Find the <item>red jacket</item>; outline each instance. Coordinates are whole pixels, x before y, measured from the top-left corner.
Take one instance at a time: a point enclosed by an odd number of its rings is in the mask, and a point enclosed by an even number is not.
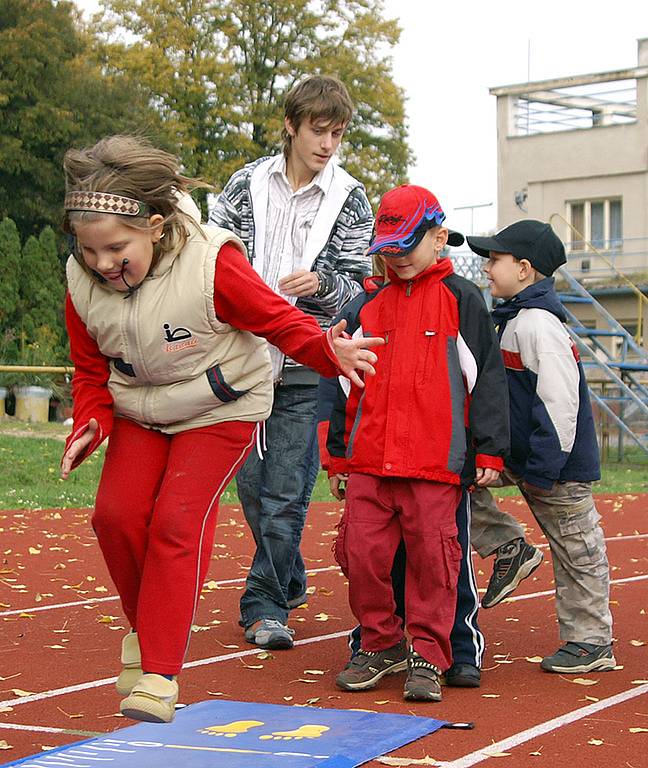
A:
[[[340,316],[346,319],[349,334],[385,337],[386,345],[375,349],[379,358],[375,376],[366,378],[364,390],[351,385],[347,379],[340,380],[327,443],[331,458],[329,473],[352,472],[384,476],[413,477],[458,485],[466,462],[472,452],[477,467],[501,470],[509,439],[508,408],[506,378],[495,330],[480,292],[474,284],[454,274],[451,260],[443,259],[407,282],[390,273],[391,282],[350,302]]]

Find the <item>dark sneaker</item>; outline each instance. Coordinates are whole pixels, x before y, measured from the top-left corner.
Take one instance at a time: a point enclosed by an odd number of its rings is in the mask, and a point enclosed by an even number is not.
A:
[[[541,551],[528,543],[521,537],[501,546],[497,549],[493,572],[486,591],[481,602],[481,607],[490,608],[497,604],[516,589],[520,582],[532,574],[544,559]]]
[[[562,673],[585,673],[595,671],[610,671],[616,666],[616,662],[611,645],[597,645],[581,642],[568,642],[553,655],[542,659],[541,668],[547,672]]]
[[[427,661],[411,648],[408,657],[408,671],[403,694],[405,700],[426,701],[441,701],[442,696],[440,683],[441,669]]]
[[[446,685],[454,687],[480,687],[481,677],[481,673],[479,668],[469,663],[455,663],[446,671],[444,676]]]
[[[337,675],[335,683],[341,689],[351,691],[371,689],[383,676],[404,671],[407,667],[407,647],[404,637],[398,644],[379,652],[372,652],[361,649],[347,664],[344,670]]]
[[[255,644],[264,649],[270,649],[274,650],[289,649],[293,647],[293,639],[294,631],[281,623],[280,621],[266,618],[256,622],[245,630],[245,639],[249,642]]]

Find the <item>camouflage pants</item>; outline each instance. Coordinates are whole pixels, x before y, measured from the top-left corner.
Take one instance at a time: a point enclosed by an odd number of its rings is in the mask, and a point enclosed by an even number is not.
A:
[[[521,488],[521,480],[506,470],[502,475],[501,485],[518,485],[549,544],[552,556],[556,595],[556,610],[559,624],[560,636],[563,641],[586,642],[599,645],[610,644],[612,636],[612,619],[609,607],[609,569],[603,532],[599,523],[600,518],[592,496],[590,483],[568,482],[555,483],[551,489],[531,493]],[[524,535],[524,530],[512,516],[500,510],[488,488],[478,488],[471,494],[472,516],[471,537],[473,546],[482,558],[490,555],[502,544]]]

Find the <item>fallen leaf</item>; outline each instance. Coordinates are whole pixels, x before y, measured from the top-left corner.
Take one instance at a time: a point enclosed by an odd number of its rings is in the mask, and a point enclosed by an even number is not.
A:
[[[41,554],[41,550],[34,547],[29,547],[29,554],[34,555],[39,555]]]
[[[590,679],[582,678],[576,678],[572,679],[569,679],[569,682],[580,685],[585,686],[590,686],[598,684],[599,681]],[[567,679],[566,677],[562,679]]]
[[[35,695],[35,692],[31,692],[16,688],[12,689],[10,689],[12,693],[16,696],[21,697]]]
[[[592,738],[594,739],[590,739],[587,743],[592,745],[599,746],[605,743],[604,742],[604,741],[600,739],[596,739]]]
[[[97,623],[109,624],[116,620],[117,620],[118,616],[105,615],[101,615],[96,619]]]
[[[314,617],[316,621],[324,622],[328,620],[329,619],[329,615],[325,613],[319,613]]]
[[[327,672],[326,671],[315,669],[307,669],[309,670],[304,670],[304,674],[317,675],[323,675]]]
[[[629,732],[632,733],[648,733],[648,728],[640,727],[631,727],[633,728],[629,728]]]
[[[498,698],[501,696],[498,694],[482,694],[482,697],[485,698]]]
[[[378,700],[373,702],[375,703],[373,704],[381,705],[385,705],[391,702],[389,701],[391,700]]]
[[[64,649],[64,646],[60,645],[47,645],[43,647],[54,649]]]
[[[107,593],[108,591],[108,589],[107,588],[103,586],[98,586],[100,587],[96,587],[94,591],[100,593]]]
[[[542,752],[540,751],[535,751],[528,754],[531,756],[542,756]]]
[[[282,698],[286,701],[291,701],[295,698],[292,696],[285,696]]]
[[[510,756],[511,753],[505,752],[493,752],[485,751],[484,754],[486,754],[490,757],[495,757],[497,758]]]
[[[587,695],[586,695],[583,700],[585,700],[590,701],[595,703],[599,701],[600,700],[599,698]]]
[[[535,656],[531,657],[525,657],[525,661],[532,663],[539,663],[542,661],[542,657],[538,656]]]
[[[226,696],[227,694],[223,692],[218,691],[218,692],[207,691],[208,695],[215,696]]]
[[[318,681],[311,679],[301,678],[296,680],[290,681],[291,683],[294,682],[300,682],[310,684],[316,683]]]
[[[643,641],[639,640],[633,640],[630,640],[630,644],[635,647],[641,647],[646,645],[647,644]]]
[[[631,681],[631,684],[639,685],[648,684],[648,679],[637,679]]]
[[[8,750],[13,748],[13,745],[8,744],[7,740],[2,739],[1,741],[0,739],[0,750]]]
[[[265,651],[263,651],[256,656],[257,659],[264,660],[271,659],[275,658],[273,654],[269,652]]]

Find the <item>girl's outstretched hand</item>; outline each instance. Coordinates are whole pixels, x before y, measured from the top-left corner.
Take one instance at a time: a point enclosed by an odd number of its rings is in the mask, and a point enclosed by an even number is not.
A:
[[[354,339],[343,336],[346,325],[346,320],[342,320],[330,329],[330,340],[332,348],[338,360],[338,364],[344,375],[360,388],[365,386],[357,371],[362,371],[373,376],[375,372],[373,365],[377,360],[377,355],[370,349],[385,344],[384,338],[378,337],[363,337]]]
[[[71,443],[62,457],[60,474],[62,479],[67,479],[71,470],[75,459],[86,450],[93,440],[98,428],[98,421],[92,417],[89,421],[86,431],[78,438]]]

